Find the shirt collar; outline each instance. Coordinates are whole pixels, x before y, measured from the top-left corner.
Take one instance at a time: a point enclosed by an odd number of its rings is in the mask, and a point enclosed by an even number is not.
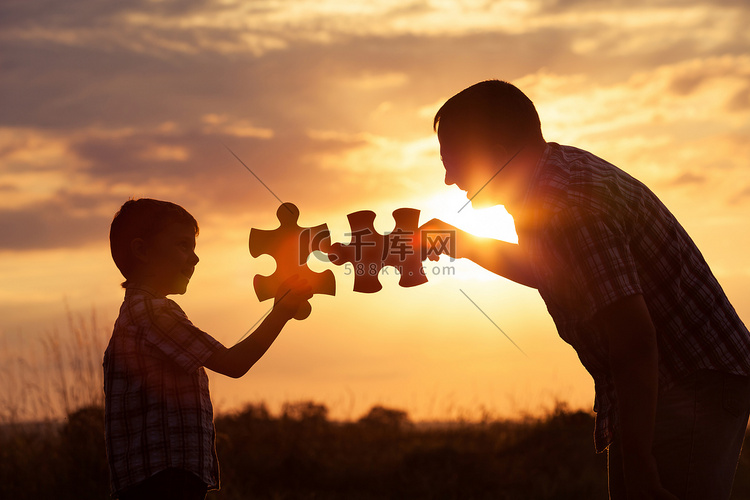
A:
[[[136,284],[132,285],[128,285],[125,292],[125,297],[131,297],[137,295],[145,295],[149,296],[153,298],[165,298],[164,296],[159,294],[152,288],[145,285]]]
[[[535,166],[532,174],[529,179],[528,185],[521,206],[520,214],[523,214],[523,221],[521,230],[527,229],[533,226],[536,209],[533,205],[534,200],[538,195],[538,190],[543,174],[544,166],[548,161],[555,143],[547,143],[543,153],[540,157]]]

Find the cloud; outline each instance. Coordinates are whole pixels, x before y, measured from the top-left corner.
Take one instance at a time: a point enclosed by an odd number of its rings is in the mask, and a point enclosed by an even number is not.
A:
[[[705,175],[700,175],[690,172],[685,172],[667,183],[669,186],[674,187],[688,185],[701,185],[705,183],[707,179]]]
[[[124,183],[133,186],[162,186],[170,191],[183,193],[196,201],[210,200],[216,210],[235,209],[242,205],[250,206],[255,203],[249,193],[262,187],[226,148],[230,150],[275,193],[282,197],[308,190],[317,190],[322,179],[316,162],[312,160],[315,156],[354,147],[357,142],[329,139],[317,140],[306,135],[286,132],[267,137],[257,137],[243,133],[232,135],[187,129],[168,133],[152,132],[141,132],[118,138],[84,138],[72,146],[74,150],[88,167],[84,170],[89,177],[110,184]]]
[[[682,7],[700,5],[706,5],[705,0],[618,0],[614,1],[608,0],[541,0],[540,5],[545,9],[555,9],[565,10],[575,8],[600,9],[623,8],[634,9],[648,7]],[[717,0],[711,3],[716,6],[731,7],[746,7],[744,0]]]
[[[700,42],[695,48],[747,39],[742,19],[747,20],[748,8],[741,0],[723,2],[719,5],[703,1],[685,2],[638,2],[566,1],[484,2],[446,1],[442,2],[385,0],[379,2],[311,1],[304,0],[281,2],[266,1],[242,2],[199,1],[185,2],[162,2],[140,1],[109,5],[89,0],[70,2],[69,11],[49,2],[39,2],[42,7],[13,3],[5,7],[3,39],[32,43],[52,43],[115,52],[123,50],[151,55],[167,61],[171,56],[207,54],[226,56],[246,55],[260,57],[310,44],[334,46],[365,38],[421,37],[434,39],[482,34],[524,35],[528,37],[540,32],[563,31],[577,34],[576,51],[583,53],[601,52],[610,55],[635,49],[652,53],[687,39]]]
[[[202,116],[230,114],[250,121],[257,128],[276,130],[290,126],[331,128],[324,118],[353,120],[345,106],[356,106],[363,116],[388,101],[394,108],[404,104],[421,106],[446,98],[450,92],[491,76],[512,79],[544,69],[562,75],[585,72],[591,81],[608,80],[633,73],[645,60],[672,63],[690,49],[694,55],[727,52],[716,44],[738,43],[745,37],[736,16],[721,10],[708,11],[721,21],[720,40],[710,46],[695,47],[695,42],[715,38],[694,33],[694,27],[714,23],[698,13],[674,16],[676,10],[648,11],[598,5],[582,19],[567,12],[515,8],[523,22],[513,23],[513,30],[497,26],[498,19],[505,17],[507,8],[488,3],[444,3],[438,6],[422,2],[380,2],[368,6],[338,2],[265,2],[237,3],[193,1],[180,8],[172,2],[130,2],[126,6],[74,1],[69,12],[45,1],[39,7],[16,2],[5,6],[1,56],[0,92],[5,98],[2,124],[52,128],[150,126],[169,121],[198,126]],[[255,40],[266,37],[273,49],[258,49]],[[362,130],[365,120],[342,124]],[[320,116],[322,106],[332,114]],[[652,39],[667,34],[674,39]],[[737,26],[723,26],[732,19]]]
[[[29,169],[34,163],[33,148],[39,138],[21,141],[0,156],[0,162],[17,164],[15,170],[0,177],[4,200],[0,207],[0,227],[5,237],[0,246],[7,249],[58,248],[81,246],[101,238],[114,211],[129,197],[151,197],[170,200],[227,219],[258,210],[275,210],[279,199],[323,208],[375,198],[385,190],[396,192],[390,179],[385,182],[386,173],[369,175],[365,170],[329,168],[331,162],[350,158],[367,145],[366,153],[383,160],[370,138],[333,133],[272,133],[264,129],[247,129],[223,118],[210,117],[206,128],[196,129],[164,124],[153,129],[104,131],[94,130],[55,138],[65,153],[56,160],[73,167],[66,171],[50,167]],[[239,157],[252,174],[227,149]]]
[[[46,202],[17,209],[0,209],[0,250],[20,250],[77,247],[96,242],[101,243],[107,241],[108,230],[114,210],[108,215],[103,215],[99,209],[103,200],[98,197],[94,198],[73,193],[59,193],[56,197]]]
[[[747,111],[750,107],[750,81],[748,81],[748,85],[744,88],[738,90],[731,98],[727,103],[727,110],[731,112],[740,112]]]
[[[531,96],[546,119],[543,124],[564,135],[575,130],[576,139],[589,136],[609,136],[614,133],[631,135],[637,131],[642,134],[644,130],[667,131],[677,139],[688,138],[694,141],[696,133],[718,135],[746,123],[744,115],[732,116],[725,112],[731,105],[730,96],[747,88],[750,71],[750,57],[744,55],[688,60],[673,64],[643,69],[626,80],[610,84],[599,82],[585,74],[571,75],[557,74],[544,69],[514,82]]]
[[[0,186],[6,186],[1,206],[6,227],[19,227],[27,220],[53,235],[58,223],[44,223],[43,210],[57,211],[49,220],[65,215],[80,219],[58,208],[72,199],[58,194],[68,186],[98,203],[103,213],[132,195],[177,199],[223,217],[276,205],[277,200],[224,149],[225,143],[283,200],[300,200],[323,207],[409,197],[440,184],[442,178],[430,121],[439,104],[459,90],[479,80],[497,77],[514,81],[538,103],[549,138],[599,147],[663,182],[686,181],[684,164],[696,173],[718,162],[734,169],[736,157],[710,158],[696,147],[742,131],[747,122],[750,64],[743,21],[750,10],[742,3],[724,2],[719,9],[697,1],[685,10],[670,2],[613,5],[601,2],[526,3],[393,1],[375,2],[152,2],[144,0],[110,5],[92,0],[73,2],[64,9],[54,2],[7,3],[0,7],[0,95],[4,101],[0,124]],[[49,239],[20,234],[18,240],[45,245]],[[61,246],[74,241],[59,235]],[[742,150],[732,142],[726,151]]]
[[[750,83],[750,57],[732,57],[727,55],[718,58],[702,59],[696,59],[689,61],[674,68],[671,81],[668,89],[671,93],[681,96],[687,96],[697,91],[701,85],[709,83],[713,80],[723,80],[730,79],[737,80],[741,87],[740,92],[746,91]]]
[[[750,186],[748,186],[743,189],[734,195],[728,200],[728,205],[733,206],[740,205],[746,203],[749,198],[750,200]]]

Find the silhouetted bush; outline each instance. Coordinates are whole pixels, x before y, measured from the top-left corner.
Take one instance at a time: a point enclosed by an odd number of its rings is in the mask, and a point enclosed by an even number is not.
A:
[[[286,404],[277,418],[263,405],[249,405],[240,411],[216,417],[217,447],[221,465],[222,491],[209,493],[210,500],[281,499],[499,499],[573,499],[606,498],[606,455],[595,455],[592,444],[593,416],[559,406],[546,417],[508,421],[458,422],[428,425],[410,422],[405,411],[376,406],[356,422],[330,422],[326,407],[311,401]],[[0,498],[17,500],[51,498],[88,500],[108,498],[108,477],[103,437],[103,409],[95,405],[72,412],[63,424],[10,424],[0,428]],[[732,498],[750,498],[750,439],[746,438]]]
[[[406,412],[401,410],[387,408],[379,405],[376,405],[363,417],[359,419],[359,423],[363,424],[370,427],[377,427],[384,428],[399,429],[409,422],[408,416]]]
[[[56,498],[80,499],[85,498],[105,498],[109,495],[108,472],[104,439],[104,416],[102,407],[85,407],[69,415],[68,420],[60,430],[60,436],[61,456],[64,460],[61,470],[65,471],[66,484]]]
[[[14,500],[51,498],[63,500],[70,499],[100,499],[109,497],[109,482],[104,441],[103,409],[97,405],[80,409],[70,414],[62,425],[49,423],[7,424],[0,431],[0,497]]]

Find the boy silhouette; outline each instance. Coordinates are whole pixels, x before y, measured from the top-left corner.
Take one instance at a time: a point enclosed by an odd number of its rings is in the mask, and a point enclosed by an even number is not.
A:
[[[456,234],[450,245],[436,252],[470,259],[494,273],[538,290],[562,338],[573,346],[595,383],[595,451],[608,449],[610,498],[615,499],[727,499],[729,495],[750,412],[750,335],[690,237],[658,198],[643,184],[616,167],[583,150],[544,141],[535,105],[516,86],[496,80],[478,83],[453,96],[439,109],[434,120],[447,185],[457,184],[476,207],[503,204],[514,217],[519,245],[475,237],[434,218],[420,229]]]
[[[280,287],[270,314],[249,337],[231,348],[227,348],[191,323],[177,304],[166,297],[172,294],[184,294],[199,258],[194,253],[199,224],[188,212],[177,204],[150,199],[128,200],[115,216],[110,229],[110,243],[113,260],[125,278],[125,298],[104,356],[105,436],[113,496],[122,499],[204,499],[208,489],[218,489],[219,481],[212,407],[205,368],[235,378],[241,377],[260,359],[301,305],[311,297],[311,290],[304,281],[291,278]]]

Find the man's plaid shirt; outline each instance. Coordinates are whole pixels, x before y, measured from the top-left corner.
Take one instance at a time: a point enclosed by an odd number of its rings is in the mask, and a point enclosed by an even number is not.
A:
[[[646,186],[616,167],[591,154],[576,148],[549,143],[537,167],[526,201],[526,210],[532,214],[527,227],[519,227],[519,246],[526,249],[532,260],[539,290],[562,338],[573,346],[595,383],[597,416],[595,434],[595,448],[600,452],[609,445],[618,426],[618,405],[609,366],[607,340],[591,319],[597,312],[623,298],[637,294],[643,295],[656,329],[659,352],[659,383],[661,391],[698,369],[710,369],[750,376],[750,336],[695,244],[671,213]]]
[[[110,341],[104,356],[105,434],[113,494],[137,484],[161,470],[174,467],[193,472],[212,489],[218,487],[218,463],[215,451],[215,435],[207,374],[202,366],[220,344],[207,334],[194,326],[175,302],[155,295],[146,289],[128,288]]]

